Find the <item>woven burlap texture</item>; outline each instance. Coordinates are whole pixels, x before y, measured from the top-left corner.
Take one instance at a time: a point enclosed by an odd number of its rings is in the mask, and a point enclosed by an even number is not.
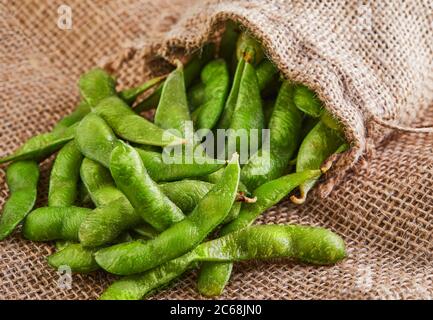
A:
[[[328,227],[343,236],[347,243],[349,258],[333,267],[314,267],[285,262],[236,264],[232,280],[221,298],[294,299],[433,298],[433,209],[433,135],[407,134],[387,135],[370,121],[371,116],[413,126],[429,125],[433,116],[433,108],[428,93],[432,69],[432,9],[428,2],[417,1],[391,4],[329,1],[310,5],[307,11],[303,2],[277,1],[270,2],[223,1],[201,4],[201,9],[191,9],[188,1],[67,1],[73,12],[73,26],[71,30],[59,30],[57,9],[64,1],[35,1],[1,1],[0,10],[0,156],[11,152],[30,136],[48,130],[62,116],[69,112],[79,100],[76,81],[80,73],[99,63],[119,58],[119,51],[126,62],[121,66],[115,65],[121,86],[131,85],[148,76],[150,69],[162,61],[150,59],[155,52],[170,59],[176,54],[195,49],[216,31],[227,16],[241,21],[262,40],[270,57],[287,77],[306,83],[316,90],[327,105],[346,125],[354,150],[340,171],[360,158],[374,141],[377,147],[368,160],[368,166],[358,166],[346,176],[326,199],[312,198],[304,206],[294,206],[286,201],[268,211],[259,223],[298,223]],[[74,275],[71,288],[59,288],[59,275],[46,264],[45,257],[53,251],[52,245],[34,243],[24,240],[18,232],[0,244],[0,299],[95,299],[113,278],[101,272],[85,275]],[[151,298],[166,299],[202,298],[196,293],[194,272]],[[38,205],[45,205],[50,162],[43,162]],[[7,197],[3,166],[0,173],[0,206]],[[299,51],[310,52],[309,56],[298,56]]]

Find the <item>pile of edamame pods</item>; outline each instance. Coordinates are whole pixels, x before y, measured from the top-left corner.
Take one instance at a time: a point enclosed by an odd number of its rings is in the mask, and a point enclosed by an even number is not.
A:
[[[91,272],[101,269],[123,277],[108,286],[101,299],[140,299],[193,268],[199,268],[198,291],[205,296],[221,295],[230,277],[233,262],[255,259],[289,258],[306,263],[325,265],[335,263],[346,257],[345,244],[337,234],[323,228],[295,225],[252,225],[258,216],[287,196],[297,204],[302,204],[322,173],[329,168],[332,157],[348,148],[339,124],[325,109],[314,93],[305,86],[283,79],[274,66],[265,56],[258,42],[232,22],[228,22],[219,45],[207,44],[183,66],[181,62],[167,77],[157,77],[133,88],[117,91],[115,79],[101,69],[92,69],[79,78],[81,101],[73,112],[60,120],[50,132],[34,136],[12,154],[0,159],[0,163],[10,162],[6,174],[10,194],[0,218],[0,239],[6,238],[22,222],[22,235],[30,241],[55,241],[56,251],[46,259],[52,267],[69,266],[73,272]],[[200,142],[189,140],[184,124],[191,121],[195,129],[214,132],[218,129],[228,129],[227,139],[235,151],[239,151],[239,141],[230,137],[236,130],[257,131],[269,129],[269,148],[260,147],[241,164],[238,152],[224,152],[222,157],[210,157]],[[38,163],[57,152],[50,175],[47,206],[34,209],[39,175]],[[175,145],[182,150],[191,145],[199,153],[190,161],[185,161],[186,153],[177,155],[178,161],[164,161],[164,150]],[[152,122],[139,113],[156,108]]]

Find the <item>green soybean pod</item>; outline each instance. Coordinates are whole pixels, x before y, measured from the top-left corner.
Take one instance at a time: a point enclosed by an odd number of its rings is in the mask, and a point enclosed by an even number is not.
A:
[[[115,241],[124,231],[137,226],[144,222],[134,209],[124,194],[116,187],[108,169],[104,168],[101,164],[85,158],[81,167],[81,173],[82,181],[86,186],[92,199],[97,207],[91,214],[85,218],[79,228],[79,238],[82,245],[86,247],[93,247],[103,245]],[[155,232],[157,231],[149,226],[147,227]]]
[[[229,73],[225,61],[221,59],[217,59],[208,63],[203,69],[201,73],[201,80],[205,87],[204,91],[204,101],[194,113],[194,119],[197,129],[212,129],[216,124],[219,119],[224,107],[229,88],[230,80]]]
[[[175,223],[184,219],[182,211],[163,193],[159,187],[150,177],[137,151],[132,147],[120,141],[113,150],[111,154],[110,163],[110,171],[119,189],[124,193],[140,216],[157,230],[162,231]]]
[[[92,210],[87,208],[73,207],[42,207],[31,212],[24,221],[23,230],[23,234],[26,239],[34,241],[68,240],[78,242],[78,233],[79,227],[86,217],[87,215],[91,214]]]
[[[329,157],[345,142],[342,136],[336,131],[329,128],[320,120],[315,127],[309,132],[302,142],[298,152],[296,166],[296,171],[301,172],[307,170],[319,169],[324,161]],[[314,179],[311,179],[300,185],[300,197],[294,195],[290,198],[293,203],[300,204],[304,203],[308,193],[314,186],[318,178]]]
[[[202,105],[205,100],[205,85],[200,81],[191,87],[187,92],[187,96],[188,104],[190,109],[190,113],[197,109],[200,105]]]
[[[69,141],[59,152],[54,162],[50,177],[48,199],[48,206],[61,207],[65,207],[72,206],[76,200],[78,192],[78,185],[81,162],[83,157],[80,151],[77,147],[74,141]]]
[[[233,82],[229,95],[225,104],[224,109],[217,125],[217,128],[224,129],[228,129],[235,109],[238,97],[240,85],[243,73],[245,66],[245,60],[241,59],[238,63],[236,69],[234,77]]]
[[[191,250],[201,242],[215,228],[222,222],[229,212],[236,197],[238,187],[240,171],[238,156],[236,153],[227,166],[224,174],[222,178],[201,200],[192,212],[186,218],[167,229],[153,239],[145,242],[137,241],[125,244],[121,244],[98,251],[95,256],[97,262],[101,267],[109,272],[121,275],[125,275],[142,272],[157,266],[165,262],[180,256]]]
[[[321,228],[296,225],[261,225],[246,228],[217,239],[203,243],[190,252],[176,259],[167,262],[153,269],[141,274],[125,277],[113,283],[102,295],[99,299],[106,300],[138,300],[176,278],[189,269],[197,265],[197,262],[208,261],[218,261],[231,262],[255,259],[289,258],[302,262],[319,265],[327,265],[339,262],[347,255],[343,239],[331,231]]]
[[[109,158],[114,145],[118,140],[111,128],[108,125],[102,118],[95,114],[91,113],[84,118],[78,125],[75,140],[78,148],[84,156],[100,163],[106,167],[109,167]]]
[[[12,163],[7,169],[6,174],[7,187],[9,187],[10,195],[4,206],[3,211],[0,217],[0,240],[5,239],[25,217],[32,209],[35,203],[37,195],[37,186],[39,178],[39,168],[37,163],[33,161],[20,161]]]
[[[178,181],[170,182],[160,184],[159,186],[163,193],[174,203],[180,208],[182,212],[187,213],[191,212],[196,206],[201,199],[210,191],[214,184],[202,181],[192,180],[182,180]]]
[[[188,163],[184,160],[182,156],[174,156],[169,159],[169,161],[166,161],[161,153],[152,151],[144,150],[140,148],[136,148],[136,150],[139,154],[142,161],[147,170],[148,173],[153,180],[159,182],[165,182],[198,177],[207,175],[224,167],[225,162],[220,161],[209,158],[199,157],[193,157],[192,162]]]
[[[164,129],[171,129],[176,130],[183,136],[184,134],[185,122],[191,121],[186,93],[186,90],[184,78],[183,66],[179,61],[178,66],[167,78],[163,86],[159,103],[155,113],[154,120],[155,124]]]
[[[202,50],[195,54],[191,59],[186,65],[184,69],[184,74],[185,86],[188,87],[192,84],[195,79],[197,79],[204,64],[211,60],[214,54],[215,48],[214,44],[210,43],[205,45]],[[134,109],[137,113],[157,107],[161,96],[163,85],[161,84],[149,97],[138,104]]]
[[[316,118],[320,117],[323,111],[323,106],[321,102],[317,97],[315,93],[307,87],[303,85],[298,84],[295,89],[294,102],[297,107],[306,114],[312,117]]]
[[[99,269],[98,265],[94,259],[94,254],[99,248],[84,248],[81,244],[75,243],[74,244],[70,244],[53,254],[48,257],[47,260],[49,265],[57,269],[62,266],[65,265],[69,266],[73,272],[82,273],[87,273],[95,271]]]
[[[95,247],[104,245],[108,243],[112,243],[127,230],[128,230],[137,226],[144,221],[134,209],[126,197],[123,194],[122,196],[114,200],[103,206],[95,208],[90,216],[89,215],[84,219],[79,227],[79,239],[81,244],[85,247]]]
[[[70,127],[62,131],[45,133],[35,136],[26,141],[25,143],[12,154],[6,157],[0,158],[0,164],[11,161],[26,160],[30,160],[41,161],[49,156],[59,149],[68,142],[73,139],[75,135],[75,130],[78,124],[75,124]]]
[[[276,100],[274,99],[264,99],[262,105],[263,103],[263,108],[264,118],[265,128],[269,128],[269,122],[273,112]]]
[[[278,73],[278,69],[276,68],[272,62],[267,59],[264,59],[256,68],[256,73],[258,81],[258,85],[261,92],[263,90],[272,83],[272,81]]]
[[[241,181],[246,185],[249,190],[254,190],[263,183],[277,178],[283,175],[287,168],[290,160],[299,146],[299,138],[301,130],[302,114],[293,103],[294,84],[286,80],[281,87],[269,123],[270,134],[269,141],[269,149],[260,149],[257,153],[253,154],[241,170]]]
[[[165,77],[166,76],[159,76],[161,77],[156,77],[145,82],[136,87],[131,88],[123,90],[118,94],[120,98],[128,104],[130,105],[133,104],[136,99],[143,93],[161,82]]]
[[[115,96],[117,93],[115,88],[116,86],[116,80],[110,76],[107,72],[99,68],[95,68],[87,72],[80,77],[79,81],[79,85],[80,93],[82,97],[87,103],[91,108],[95,106],[104,99],[111,96]]]
[[[97,162],[87,158],[84,158],[81,165],[80,169],[80,173],[81,179],[87,190],[92,200],[96,207],[100,207],[105,206],[111,202],[119,198],[124,197],[124,194],[118,189],[116,187],[109,171],[109,170]]]
[[[251,225],[259,215],[277,203],[290,193],[293,189],[312,178],[316,178],[321,174],[320,170],[311,170],[287,175],[268,182],[262,185],[252,193],[258,200],[254,203],[244,203],[238,217],[221,229],[221,235],[225,235],[242,229]],[[208,296],[213,296],[221,294],[226,284],[230,277],[232,266],[227,265],[231,263],[206,263],[202,265],[198,280],[198,288],[201,294]]]
[[[254,37],[245,32],[242,32],[238,39],[236,49],[236,54],[238,61],[242,59],[249,63],[253,65],[258,65],[263,59],[265,55],[264,54],[262,47]]]
[[[148,120],[138,115],[123,101],[119,97],[112,96],[101,101],[92,111],[97,114],[107,122],[107,123],[118,136],[124,139],[135,143],[156,146],[165,146],[171,144],[182,144],[186,142],[184,140],[168,132],[157,126]]]
[[[90,113],[90,106],[85,101],[81,101],[73,112],[68,115],[67,115],[60,120],[55,126],[52,131],[54,132],[58,131],[62,131],[66,129],[72,125],[80,121],[89,113]]]
[[[262,106],[262,102],[259,91],[256,73],[252,65],[246,62],[242,76],[235,108],[230,123],[228,137],[228,148],[232,150],[240,150],[240,145],[237,136],[238,130],[246,130],[247,134],[248,146],[252,144],[252,139],[257,139],[257,145],[260,145],[262,138],[262,130],[264,127],[264,118]],[[257,137],[254,137],[252,130],[257,130]]]

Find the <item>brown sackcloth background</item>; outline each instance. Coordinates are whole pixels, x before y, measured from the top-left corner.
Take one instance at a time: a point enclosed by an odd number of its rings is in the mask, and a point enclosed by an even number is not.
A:
[[[373,4],[366,1],[293,1],[213,1],[207,4],[200,0],[201,10],[191,8],[193,1],[148,1],[126,0],[111,1],[69,0],[0,0],[0,156],[10,153],[30,136],[49,130],[59,118],[71,111],[79,99],[76,81],[80,73],[101,62],[117,70],[120,86],[135,84],[148,75],[153,67],[161,65],[161,59],[150,59],[157,53],[168,58],[187,50],[194,50],[219,29],[220,22],[229,16],[241,21],[264,42],[269,56],[286,76],[308,84],[317,91],[329,109],[347,125],[347,136],[353,143],[353,151],[340,160],[330,182],[341,180],[326,199],[312,196],[304,206],[295,206],[286,201],[266,213],[260,223],[298,223],[328,227],[343,236],[347,244],[349,257],[337,266],[314,267],[285,262],[236,264],[230,284],[221,298],[246,299],[352,299],[401,298],[406,299],[433,298],[433,134],[389,134],[376,123],[382,120],[405,126],[427,126],[433,123],[432,83],[433,63],[433,5],[431,1],[377,1]],[[26,241],[17,233],[0,244],[0,299],[95,299],[113,278],[101,272],[85,275],[74,275],[71,289],[58,287],[59,274],[46,265],[45,257],[54,251],[50,244],[39,244]],[[151,298],[160,299],[201,298],[196,292],[194,272]],[[57,7],[62,4],[70,5],[73,11],[73,30],[62,30],[57,27]],[[39,206],[45,204],[50,161],[42,163]],[[3,165],[0,169],[0,207],[7,197]],[[340,180],[345,170],[356,162],[357,166]],[[329,191],[329,185],[322,185],[322,190]]]

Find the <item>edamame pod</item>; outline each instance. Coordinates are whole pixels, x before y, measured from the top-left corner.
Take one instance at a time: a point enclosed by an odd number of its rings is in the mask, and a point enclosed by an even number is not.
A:
[[[74,139],[75,131],[77,124],[75,124],[70,127],[62,131],[60,131],[45,133],[32,137],[12,154],[6,157],[0,158],[0,164],[11,161],[26,160],[30,160],[41,161],[46,158],[59,149],[68,142],[73,139]]]
[[[229,88],[230,79],[226,63],[221,59],[217,59],[207,64],[203,69],[201,73],[201,80],[205,87],[204,92],[204,102],[194,112],[194,122],[196,125],[197,129],[212,129],[216,124],[219,119],[224,107]]]
[[[73,112],[66,116],[61,119],[55,126],[52,131],[52,132],[61,131],[66,129],[72,125],[80,121],[89,113],[90,113],[90,107],[85,101],[81,101]]]
[[[228,150],[231,151],[233,150],[240,151],[240,146],[237,134],[242,130],[245,130],[247,134],[247,146],[254,145],[260,146],[262,138],[261,139],[262,130],[264,127],[264,118],[261,99],[256,74],[252,65],[245,61],[245,66],[242,75],[236,104],[230,123],[228,137]],[[253,130],[257,130],[257,136],[253,134]],[[246,156],[243,151],[240,156]],[[256,140],[256,145],[251,141]]]
[[[30,213],[25,220],[23,227],[23,234],[26,239],[34,241],[68,240],[78,242],[78,233],[79,227],[84,220],[92,211],[91,209],[75,207],[43,207],[35,210]]]
[[[215,49],[215,45],[211,43],[203,46],[203,49],[192,57],[191,59],[186,65],[184,69],[184,76],[185,86],[189,87],[198,76],[203,66],[213,57]],[[161,84],[149,97],[138,104],[134,110],[138,113],[147,110],[157,107],[161,96],[163,85]]]
[[[237,59],[239,60],[243,59],[247,62],[253,65],[258,65],[262,61],[264,57],[264,53],[262,48],[255,38],[245,32],[242,32],[238,39],[237,43],[236,50]]]
[[[191,121],[186,93],[183,69],[183,65],[178,60],[178,66],[167,78],[163,86],[158,106],[155,113],[154,120],[155,124],[164,129],[168,129],[177,130],[180,135],[184,137],[185,126],[187,121]]]
[[[148,173],[153,180],[159,182],[163,182],[179,180],[189,178],[193,178],[207,175],[224,167],[225,162],[203,157],[192,157],[192,163],[187,163],[182,156],[173,156],[169,161],[165,161],[162,153],[144,150],[140,148],[136,148],[136,150],[139,154]]]
[[[69,266],[73,272],[82,273],[86,273],[95,271],[99,269],[98,265],[94,259],[94,253],[99,249],[95,248],[84,248],[81,244],[73,243],[75,244],[70,244],[57,252],[49,256],[47,259],[49,265],[57,269],[62,266],[65,265]]]
[[[302,111],[306,114],[312,117],[317,118],[321,116],[323,108],[321,101],[317,98],[316,94],[307,87],[303,85],[297,85],[295,88],[294,101],[295,105]]]
[[[136,99],[143,93],[156,85],[162,81],[162,80],[166,77],[162,76],[161,77],[157,77],[147,81],[140,85],[139,86],[127,89],[124,90],[119,93],[119,97],[129,105],[133,104]]]
[[[267,59],[265,59],[257,66],[256,71],[256,73],[258,81],[258,84],[260,91],[264,90],[272,81],[277,74],[278,73],[278,69],[274,66],[272,62]]]
[[[166,196],[163,193],[159,187],[150,177],[137,151],[132,147],[124,143],[119,141],[117,145],[112,151],[110,161],[110,171],[119,189],[124,193],[143,220],[147,222],[159,231],[163,231],[173,224],[182,220],[184,216],[181,210]]]
[[[284,174],[290,160],[294,154],[298,147],[302,120],[302,114],[296,107],[293,102],[294,85],[287,80],[281,87],[269,123],[270,134],[269,141],[269,150],[261,149],[251,157],[242,169],[241,174],[241,181],[246,185],[249,190],[254,190],[265,182],[278,178]]]
[[[214,184],[202,181],[192,180],[182,180],[178,181],[164,183],[159,185],[162,192],[186,214],[190,213],[196,206],[203,197],[210,191]]]
[[[112,96],[101,101],[92,111],[97,114],[107,122],[107,123],[118,136],[126,140],[140,144],[159,146],[166,146],[172,144],[182,144],[186,142],[184,140],[166,131],[144,118],[138,115],[124,102],[119,97]]]
[[[87,72],[80,77],[79,81],[79,85],[80,93],[82,97],[92,109],[96,105],[104,99],[111,96],[115,96],[117,93],[115,88],[116,86],[116,80],[110,76],[107,72],[99,68],[95,68]]]
[[[143,221],[134,209],[126,197],[123,194],[122,196],[103,206],[95,208],[93,212],[84,219],[79,227],[79,232],[78,232],[80,243],[85,247],[97,247],[115,241],[124,231],[137,226]]]
[[[112,273],[124,275],[142,272],[157,266],[165,262],[180,256],[191,250],[196,246],[215,228],[222,222],[229,212],[235,200],[238,187],[240,171],[238,155],[236,153],[227,166],[222,178],[201,200],[192,213],[183,220],[173,225],[155,238],[146,242],[136,241],[130,243],[118,245],[98,251],[95,256],[97,263],[104,269]]]
[[[192,112],[198,108],[205,100],[205,85],[200,81],[189,89],[187,93],[187,98],[189,107],[191,112]]]
[[[76,145],[74,141],[70,141],[58,153],[53,165],[50,177],[48,199],[48,206],[61,207],[65,207],[72,206],[76,200],[78,192],[78,184],[81,162],[83,157]]]
[[[114,145],[118,140],[112,130],[102,118],[95,114],[91,113],[84,118],[80,123],[77,128],[75,140],[78,148],[84,156],[100,163],[106,167],[109,167],[109,158]]]
[[[221,229],[221,235],[225,235],[242,229],[251,225],[259,215],[277,203],[290,193],[296,187],[312,178],[320,176],[321,172],[318,170],[311,170],[287,175],[268,182],[262,185],[252,193],[258,200],[254,203],[244,203],[238,217]],[[200,293],[207,296],[212,296],[221,294],[228,280],[229,280],[232,267],[228,265],[230,263],[206,263],[202,265],[198,280]]]
[[[245,60],[241,59],[238,63],[236,69],[234,77],[233,82],[229,95],[225,104],[223,112],[218,122],[217,127],[221,129],[228,129],[235,109],[237,100],[238,98],[239,90],[243,72],[245,65]]]
[[[84,159],[81,168],[81,173],[82,181],[86,186],[92,199],[97,207],[81,224],[79,230],[79,238],[82,245],[86,247],[93,247],[112,242],[121,235],[123,231],[137,226],[144,222],[134,209],[124,194],[116,187],[108,169],[105,168],[100,164],[89,159]],[[152,227],[148,226],[148,228],[156,232]]]
[[[123,193],[119,190],[116,187],[110,173],[108,169],[104,167],[99,163],[88,158],[84,158],[81,165],[80,172],[81,179],[87,190],[92,200],[96,207],[102,207],[115,200],[122,197],[125,197]]]
[[[323,162],[337,150],[340,145],[344,143],[344,140],[338,132],[329,128],[320,120],[315,127],[309,132],[302,142],[298,152],[296,166],[296,171],[300,172],[313,169],[320,169]],[[290,199],[297,204],[301,204],[305,202],[307,194],[314,186],[318,178],[312,179],[300,185],[300,197],[293,195]]]
[[[15,228],[25,217],[32,209],[35,203],[37,195],[37,186],[39,178],[39,168],[37,163],[33,161],[19,161],[13,163],[7,168],[6,177],[8,187],[11,194],[4,206],[3,211],[0,217],[0,240],[2,240],[12,233]]]
[[[328,230],[321,228],[296,225],[261,225],[247,228],[220,238],[201,244],[190,253],[165,263],[153,269],[138,275],[128,276],[113,283],[102,295],[100,299],[105,300],[129,299],[137,300],[179,276],[198,262],[205,261],[241,261],[255,259],[288,258],[307,263],[322,265],[333,264],[343,259],[346,255],[345,245],[343,240],[336,234]]]

